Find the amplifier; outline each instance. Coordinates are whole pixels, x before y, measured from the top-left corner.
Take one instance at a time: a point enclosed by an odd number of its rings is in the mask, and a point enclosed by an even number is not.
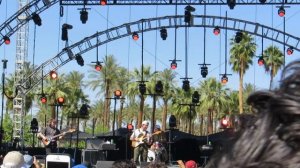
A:
[[[116,148],[116,144],[115,144],[101,143],[99,147],[100,150],[115,150]]]
[[[81,161],[82,163],[85,162],[90,162],[92,166],[93,165],[96,165],[97,163],[97,161],[106,160],[106,159],[105,155],[103,151],[96,150],[92,150],[88,149],[90,150],[83,150],[82,153],[81,157],[82,157]]]

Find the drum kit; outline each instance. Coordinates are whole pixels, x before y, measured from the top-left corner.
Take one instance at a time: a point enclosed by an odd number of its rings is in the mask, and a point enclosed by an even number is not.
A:
[[[153,162],[157,161],[162,162],[166,162],[168,158],[167,156],[167,152],[165,148],[161,143],[157,142],[156,142],[148,149],[148,153],[147,162]]]

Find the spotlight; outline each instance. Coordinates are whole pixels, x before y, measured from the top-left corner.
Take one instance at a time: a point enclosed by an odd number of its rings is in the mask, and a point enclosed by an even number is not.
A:
[[[160,30],[160,34],[162,39],[165,40],[166,40],[167,36],[167,29],[164,28]]]
[[[51,70],[49,74],[51,79],[57,79],[58,75],[56,72],[57,71],[52,70],[52,72]]]
[[[222,129],[228,128],[229,124],[229,123],[228,119],[224,118],[222,118],[220,122],[220,128],[224,128]]]
[[[191,12],[186,10],[185,12],[184,21],[186,23],[190,24],[191,20]]]
[[[187,92],[190,90],[190,82],[186,79],[187,80],[183,80],[183,82],[182,89]]]
[[[242,40],[243,34],[243,33],[239,31],[237,32],[236,33],[235,38],[235,42],[238,43]]]
[[[220,29],[217,25],[213,30],[213,32],[215,35],[219,35],[220,33]]]
[[[38,133],[39,128],[38,127],[38,122],[36,118],[33,118],[31,122],[30,129],[32,133]]]
[[[42,21],[39,15],[34,12],[33,14],[32,12],[32,18],[35,24],[39,26],[43,25],[42,24]]]
[[[171,69],[175,70],[177,67],[177,62],[174,60],[172,60],[171,65]]]
[[[169,118],[169,127],[172,128],[176,127],[177,126],[176,117],[173,115],[172,114]]]
[[[231,10],[234,9],[234,8],[236,4],[236,0],[227,0],[227,3],[229,7]]]
[[[278,15],[281,17],[285,16],[285,10],[283,6],[279,7],[278,11]]]
[[[90,106],[86,104],[82,104],[81,109],[80,107],[79,114],[82,116],[87,116],[89,114],[89,110],[87,110],[91,107]]]
[[[120,98],[122,95],[122,91],[120,90],[115,90],[114,93],[115,98]]]
[[[264,4],[266,1],[267,0],[259,0],[260,3]]]
[[[62,106],[63,105],[65,101],[64,97],[58,97],[57,100],[58,105]]]
[[[75,56],[76,62],[77,60],[78,65],[83,66],[84,66],[84,61],[81,55],[80,54],[76,54]]]
[[[221,79],[221,83],[225,85],[226,83],[227,85],[228,79],[228,78],[226,74],[224,74]]]
[[[45,94],[43,93],[42,92],[40,99],[41,103],[43,104],[47,103],[47,98]]]
[[[258,60],[258,65],[260,66],[264,65],[265,61],[263,57],[264,56],[260,56]]]
[[[97,60],[95,67],[96,71],[101,71],[102,70],[102,66],[100,62],[98,61]]]
[[[142,95],[144,95],[146,92],[146,84],[144,83],[140,83],[139,86],[139,90]]]
[[[107,0],[100,0],[100,4],[103,6],[107,5]]]
[[[86,23],[88,19],[88,13],[84,7],[80,12],[80,19],[82,23],[82,24],[86,24]]]
[[[137,41],[139,38],[139,36],[137,32],[133,32],[132,36],[133,40]]]
[[[199,103],[200,95],[197,91],[195,91],[192,96],[192,103],[196,103],[195,104]]]
[[[10,38],[8,36],[4,36],[3,39],[5,44],[8,45],[10,44]]]
[[[287,51],[286,51],[288,55],[292,55],[294,51],[293,47],[291,47],[287,48]]]
[[[68,41],[68,29],[72,29],[73,27],[74,26],[65,23],[65,24],[62,25],[62,34],[61,39],[64,41]]]
[[[207,78],[206,77],[208,73],[208,67],[204,66],[202,66],[201,69],[201,75],[203,78]]]
[[[156,85],[155,86],[155,92],[160,94],[161,93],[163,92],[163,85],[161,81],[157,81]]]

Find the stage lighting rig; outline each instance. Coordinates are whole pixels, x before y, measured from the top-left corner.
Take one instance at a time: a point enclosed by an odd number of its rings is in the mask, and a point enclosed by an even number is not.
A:
[[[207,65],[212,65],[210,64],[202,63],[204,64],[197,64],[202,66],[200,68],[201,72],[201,76],[204,78],[206,78],[206,77],[208,74],[208,69]]]
[[[260,56],[258,60],[258,65],[261,66],[265,64],[265,60],[264,60],[263,56]]]
[[[9,43],[11,42],[9,37],[7,36],[3,36],[4,43],[7,45],[11,44]]]
[[[220,34],[220,29],[217,25],[213,30],[213,32],[216,36]]]
[[[280,6],[278,10],[278,14],[280,17],[284,17],[285,15],[285,10],[284,6]]]
[[[185,20],[183,21],[189,25],[192,23],[192,16],[191,12],[194,12],[195,10],[195,8],[189,5],[185,7],[184,19]]]
[[[76,54],[75,56],[76,62],[77,60],[78,65],[83,66],[84,66],[84,61],[81,55],[82,54]]]
[[[68,30],[73,28],[73,26],[69,24],[66,23],[62,25],[62,36],[61,37],[62,41],[68,41]]]
[[[133,32],[132,36],[133,40],[137,41],[139,38],[139,36],[137,32]]]
[[[221,77],[221,82],[223,85],[227,84],[228,80],[228,76],[233,74],[219,74],[223,77]]]
[[[193,95],[192,96],[192,103],[196,104],[199,103],[200,97],[200,93],[199,95],[198,91],[194,91]]]
[[[292,55],[294,51],[293,47],[289,46],[291,47],[287,48],[287,51],[286,51],[288,55]]]
[[[37,13],[33,12],[35,13],[32,13],[32,18],[35,24],[39,26],[43,25],[42,24],[42,21],[40,17]]]
[[[236,32],[235,38],[235,42],[237,43],[241,43],[239,42],[241,41],[243,37],[243,33],[241,31],[237,31],[239,32]]]
[[[188,79],[190,78],[182,78],[184,79],[183,82],[182,89],[186,92],[188,92],[190,89],[190,81]]]
[[[182,61],[180,60],[172,59],[174,60],[168,60],[171,61],[171,62],[170,66],[172,70],[175,70],[177,67],[177,62],[178,62]]]
[[[51,70],[49,74],[51,79],[57,79],[58,77],[58,75],[56,71],[52,70],[52,72]]]
[[[234,9],[234,8],[236,4],[236,0],[227,0],[227,3],[229,7],[231,10]]]
[[[167,36],[168,36],[167,31],[167,29],[166,28],[162,28],[160,31],[161,38],[164,40],[166,40]]]

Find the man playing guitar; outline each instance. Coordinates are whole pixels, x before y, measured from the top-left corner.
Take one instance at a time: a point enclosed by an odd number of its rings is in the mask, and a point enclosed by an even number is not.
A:
[[[46,128],[42,129],[40,133],[37,134],[38,138],[41,138],[42,141],[45,146],[46,152],[46,154],[55,153],[57,153],[57,141],[62,138],[65,134],[65,132],[61,134],[60,135],[60,131],[56,128],[57,122],[56,120],[52,118],[52,119],[49,120],[49,124]]]
[[[148,121],[143,121],[142,124],[141,128],[135,129],[130,137],[130,139],[132,142],[132,146],[134,149],[134,157],[133,159],[136,164],[139,164],[139,156],[142,163],[147,161],[148,151],[148,145],[150,145],[150,141],[149,143],[150,137],[151,135],[150,134],[147,130],[149,123]]]

